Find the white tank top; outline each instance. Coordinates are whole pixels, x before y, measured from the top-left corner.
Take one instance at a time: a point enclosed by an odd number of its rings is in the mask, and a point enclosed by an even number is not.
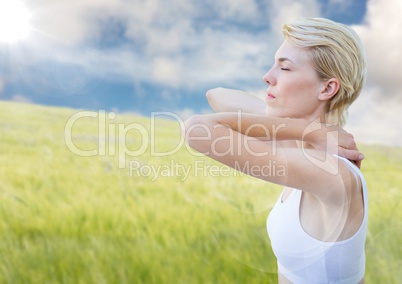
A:
[[[346,159],[339,157],[347,163],[353,170],[359,174],[362,184],[364,207],[364,217],[361,225],[357,232],[351,237],[345,240],[337,242],[324,242],[316,239],[305,232],[300,223],[299,214],[299,210],[302,191],[296,189],[292,191],[286,200],[282,203],[282,193],[269,215],[267,222],[267,228],[273,251],[277,259],[279,272],[284,275],[287,279],[296,284],[336,283],[343,284],[357,283],[364,277],[365,269],[365,254],[364,249],[368,220],[368,195],[367,186],[363,177],[360,171],[356,166]]]

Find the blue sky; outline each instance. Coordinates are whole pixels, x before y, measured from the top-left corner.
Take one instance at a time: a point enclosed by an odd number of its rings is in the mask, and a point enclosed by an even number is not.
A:
[[[301,16],[325,17],[354,26],[365,44],[369,66],[367,86],[355,106],[351,107],[349,130],[355,133],[360,142],[402,145],[402,136],[394,126],[401,122],[396,110],[402,105],[398,95],[402,78],[395,62],[401,62],[401,33],[394,26],[401,26],[401,18],[395,11],[402,11],[401,0],[267,0],[207,0],[203,1],[187,0],[73,0],[69,1],[31,0],[22,2],[30,12],[30,32],[26,39],[16,42],[0,42],[0,99],[92,110],[101,109],[149,115],[151,111],[174,111],[184,118],[190,114],[211,112],[205,100],[205,92],[210,88],[220,86],[245,90],[259,96],[264,94],[266,87],[260,77],[270,68],[274,54],[282,39],[280,29],[283,24]],[[385,52],[386,58],[379,59]]]

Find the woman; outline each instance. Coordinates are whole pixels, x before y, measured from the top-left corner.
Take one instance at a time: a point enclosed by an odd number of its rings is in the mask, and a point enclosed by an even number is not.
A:
[[[284,41],[276,53],[274,66],[262,77],[268,86],[265,103],[257,98],[240,91],[219,88],[207,91],[207,99],[216,114],[191,116],[185,123],[183,133],[187,144],[198,151],[224,164],[266,181],[286,186],[268,217],[267,227],[273,250],[277,258],[279,283],[364,283],[365,261],[364,245],[366,236],[368,209],[367,189],[359,168],[363,155],[357,150],[353,137],[342,129],[348,107],[358,96],[364,84],[366,73],[364,52],[357,34],[346,26],[326,19],[305,17],[283,27]],[[279,173],[265,170],[267,165],[273,163],[286,169]]]

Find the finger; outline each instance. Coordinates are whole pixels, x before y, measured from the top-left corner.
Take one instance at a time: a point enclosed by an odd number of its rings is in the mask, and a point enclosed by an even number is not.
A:
[[[339,129],[338,131],[334,131],[334,133],[337,133],[337,139],[339,139],[338,142],[341,147],[349,149],[356,149],[356,145],[354,136],[343,129]]]
[[[348,149],[355,150],[357,150],[357,146],[355,141],[352,135],[350,134],[348,134],[339,142],[341,147]]]
[[[339,156],[346,158],[352,161],[361,161],[364,159],[364,155],[359,151],[356,149],[347,149],[340,147],[339,148]]]

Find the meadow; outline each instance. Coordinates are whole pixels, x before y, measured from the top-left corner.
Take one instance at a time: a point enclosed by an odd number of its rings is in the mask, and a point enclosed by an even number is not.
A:
[[[268,214],[280,193],[281,188],[224,168],[205,157],[197,157],[180,144],[180,126],[177,121],[160,117],[150,118],[126,114],[111,115],[100,112],[86,112],[72,121],[73,114],[80,114],[79,110],[4,102],[0,103],[0,283],[97,283],[277,283],[276,261],[270,247],[265,225]],[[366,157],[362,166],[370,192],[369,230],[366,245],[366,283],[402,283],[402,149],[372,145],[358,145]]]

